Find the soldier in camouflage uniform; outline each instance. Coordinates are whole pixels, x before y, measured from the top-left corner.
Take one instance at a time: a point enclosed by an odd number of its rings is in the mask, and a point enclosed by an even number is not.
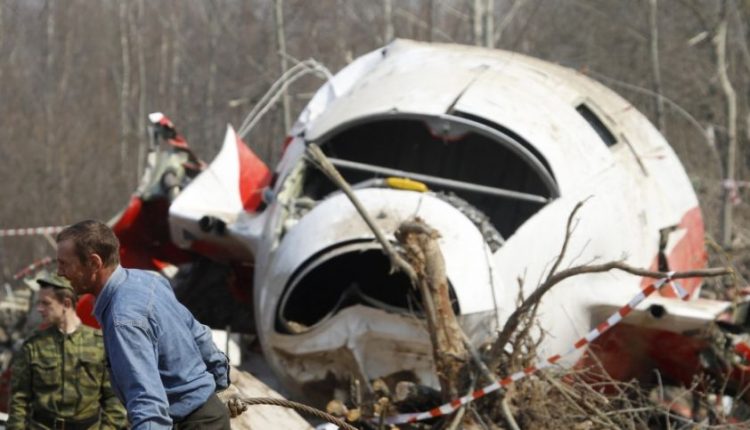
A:
[[[112,390],[106,366],[102,335],[100,331],[82,324],[75,312],[76,297],[70,284],[65,278],[54,275],[37,281],[40,286],[37,308],[48,327],[31,334],[14,358],[12,368],[11,397],[7,429],[57,429],[74,430],[117,429],[126,428],[125,410]]]

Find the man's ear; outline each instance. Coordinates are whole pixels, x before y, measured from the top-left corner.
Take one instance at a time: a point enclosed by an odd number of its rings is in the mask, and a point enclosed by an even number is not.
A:
[[[94,269],[98,270],[102,268],[104,266],[102,258],[97,254],[96,253],[92,253],[89,257],[89,263]]]

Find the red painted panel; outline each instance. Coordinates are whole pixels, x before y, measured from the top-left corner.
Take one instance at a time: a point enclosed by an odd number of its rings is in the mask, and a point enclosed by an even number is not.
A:
[[[675,246],[667,257],[670,270],[675,271],[683,271],[703,268],[707,263],[707,255],[704,245],[704,225],[700,208],[696,206],[685,213],[678,227],[685,229],[686,233]],[[691,297],[695,297],[698,288],[703,278],[685,278],[678,282],[689,293]],[[672,288],[666,287],[661,289],[659,293],[666,297],[678,297]],[[658,254],[650,265],[650,270],[658,271]],[[654,280],[649,278],[642,278],[641,287],[645,287]]]
[[[635,379],[641,382],[654,382],[655,374],[653,370],[658,368],[664,380],[690,385],[692,378],[700,368],[698,357],[699,351],[707,346],[704,340],[686,336],[677,333],[635,326],[622,323],[609,330],[593,342],[582,359],[576,364],[576,368],[587,368],[601,366],[612,379],[625,381]]]
[[[7,413],[10,399],[10,391],[11,369],[9,366],[5,371],[0,374],[0,412]]]
[[[76,312],[79,317],[84,324],[94,328],[100,329],[101,328],[97,321],[93,315],[93,310],[96,298],[91,294],[85,294],[80,296],[76,307]]]
[[[690,336],[668,331],[641,327],[621,323],[595,340],[575,367],[579,369],[595,369],[588,374],[589,381],[606,382],[607,378],[601,378],[601,372],[596,369],[604,370],[613,380],[628,381],[634,379],[646,384],[657,384],[690,386],[695,382],[694,377],[702,371],[712,369],[703,369],[700,363],[699,355],[702,350],[712,347],[705,338],[698,336]],[[726,362],[731,366],[728,373],[727,393],[740,393],[745,401],[750,401],[750,367],[742,364]],[[725,376],[716,374],[717,380],[723,380]],[[655,370],[659,372],[659,379]]]
[[[245,211],[253,211],[257,209],[262,200],[262,190],[270,181],[271,177],[271,173],[269,169],[261,159],[255,155],[251,149],[238,137],[236,141],[239,161],[239,167],[240,171],[239,180],[240,197]]]
[[[169,233],[168,218],[169,203],[164,197],[144,202],[141,198],[134,196],[120,218],[112,228],[120,242],[120,255],[121,263],[124,267],[157,270],[161,269],[155,260],[176,265],[193,260],[193,254],[176,247],[171,241]]]

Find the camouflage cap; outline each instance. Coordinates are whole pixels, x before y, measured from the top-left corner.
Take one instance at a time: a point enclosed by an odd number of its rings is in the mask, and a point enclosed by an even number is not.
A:
[[[56,274],[50,274],[41,277],[36,281],[41,287],[48,286],[65,289],[72,291],[74,291],[73,287],[67,279],[63,277]]]

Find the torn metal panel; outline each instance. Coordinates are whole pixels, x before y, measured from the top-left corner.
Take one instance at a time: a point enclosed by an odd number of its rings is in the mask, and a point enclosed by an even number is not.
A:
[[[364,305],[355,305],[341,310],[315,327],[299,327],[299,332],[287,334],[274,333],[269,340],[279,358],[279,362],[284,369],[287,384],[308,396],[320,395],[321,391],[327,393],[334,389],[347,390],[352,379],[358,379],[365,384],[375,378],[386,378],[394,374],[409,374],[412,382],[428,386],[437,386],[437,380],[432,359],[432,351],[424,320],[413,315],[391,312]],[[489,341],[494,334],[492,313],[477,313],[460,317],[460,323],[467,336],[477,344]],[[327,381],[327,385],[321,386],[321,381]]]

